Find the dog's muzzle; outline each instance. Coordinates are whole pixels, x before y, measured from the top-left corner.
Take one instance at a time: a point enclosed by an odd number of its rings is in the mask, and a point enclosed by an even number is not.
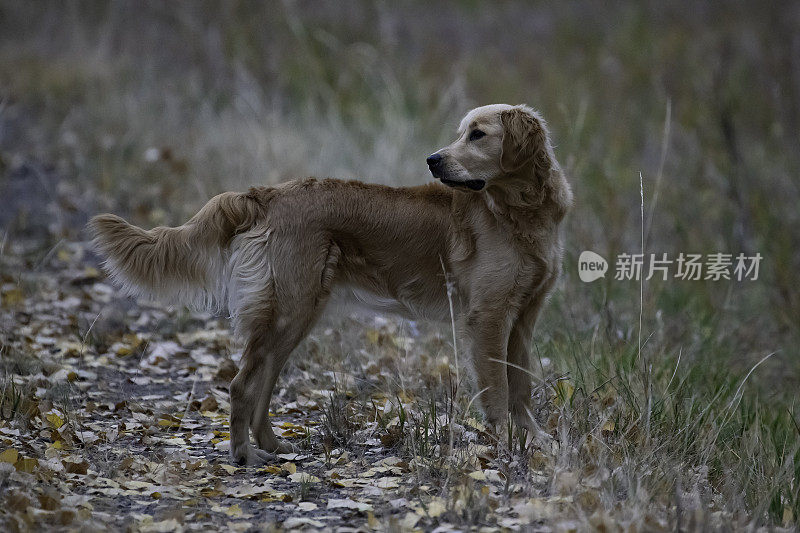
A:
[[[463,181],[455,181],[441,177],[439,178],[442,183],[452,187],[466,187],[472,190],[477,191],[481,190],[485,187],[486,181],[478,179],[474,179]]]
[[[486,184],[485,180],[475,179],[463,181],[450,180],[444,177],[443,166],[443,157],[438,153],[434,153],[426,159],[430,171],[434,178],[438,179],[444,184],[453,187],[465,187],[477,191],[482,190]]]

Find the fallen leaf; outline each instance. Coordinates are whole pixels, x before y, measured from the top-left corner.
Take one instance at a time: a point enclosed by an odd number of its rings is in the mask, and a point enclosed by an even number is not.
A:
[[[39,463],[37,459],[33,458],[26,457],[24,458],[20,458],[14,465],[17,471],[28,473],[31,473],[34,469]]]
[[[0,462],[15,464],[18,459],[18,451],[12,448],[9,448],[0,453]]]
[[[361,512],[372,511],[373,509],[372,505],[362,502],[358,502],[351,499],[329,499],[327,505],[327,509],[353,509]]]
[[[574,385],[567,379],[559,379],[553,387],[555,391],[556,395],[554,402],[558,405],[570,404],[569,403],[574,393]]]
[[[292,517],[285,520],[281,525],[284,530],[291,530],[303,528],[303,526],[310,526],[319,529],[323,528],[326,525],[321,521],[308,518],[296,517]]]
[[[433,500],[428,504],[426,508],[422,509],[422,514],[426,515],[432,518],[435,518],[441,516],[447,510],[445,504],[438,498]]]
[[[200,404],[200,411],[216,411],[219,407],[216,399],[213,395],[209,395],[204,398]]]
[[[238,469],[237,467],[229,464],[224,463],[220,463],[219,466],[221,468],[229,474],[234,474]]]
[[[240,504],[235,504],[227,509],[225,512],[226,515],[233,517],[238,517],[243,515],[242,511],[239,505]]]
[[[288,476],[289,480],[294,482],[301,483],[317,483],[321,481],[320,478],[307,473],[301,472],[296,472]]]
[[[65,469],[67,473],[72,473],[81,475],[85,475],[87,473],[89,464],[88,461],[73,462],[66,460],[61,462],[63,462]]]
[[[65,421],[58,413],[52,411],[45,415],[46,419],[53,428],[58,429],[64,425]]]

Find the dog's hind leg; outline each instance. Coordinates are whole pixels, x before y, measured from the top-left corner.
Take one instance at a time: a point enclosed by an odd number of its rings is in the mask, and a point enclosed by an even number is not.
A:
[[[236,464],[260,464],[274,458],[273,452],[285,452],[290,450],[289,446],[279,442],[275,436],[268,418],[268,408],[272,392],[280,372],[292,351],[305,335],[312,324],[312,320],[296,321],[297,316],[293,317],[279,316],[277,322],[285,324],[283,328],[273,324],[258,332],[250,342],[243,356],[243,366],[231,384],[231,457]],[[259,448],[251,447],[249,431],[251,426]]]
[[[254,333],[243,355],[243,365],[231,384],[231,453],[233,461],[238,464],[259,464],[275,457],[270,452],[284,453],[292,449],[285,443],[281,443],[274,434],[267,414],[273,390],[280,372],[294,349],[305,336],[317,318],[318,313],[315,309],[307,307],[308,298],[294,300],[289,299],[276,301],[276,310],[269,323]],[[252,429],[259,449],[252,448],[248,429]]]
[[[248,335],[247,346],[243,355],[241,369],[231,384],[231,455],[234,462],[240,464],[257,464],[265,462],[274,457],[271,452],[279,452],[287,449],[275,436],[268,418],[268,413],[272,392],[280,372],[291,353],[312,327],[330,292],[340,251],[334,242],[319,234],[315,243],[310,237],[299,243],[296,235],[282,236],[265,231],[264,236],[270,239],[243,241],[234,266],[232,284],[235,288],[232,313],[239,321],[238,328]],[[252,430],[260,449],[251,447],[248,429]]]
[[[301,318],[297,316],[290,319],[294,322],[289,328],[285,328],[278,332],[274,347],[266,355],[264,363],[264,371],[258,384],[259,390],[254,399],[250,425],[258,447],[262,451],[278,453],[287,453],[293,451],[293,447],[287,442],[277,438],[274,433],[269,416],[269,408],[273,391],[280,373],[291,353],[299,342],[305,337],[317,317],[313,315]]]
[[[312,258],[300,257],[301,252],[283,255],[284,273],[279,269],[275,272],[279,298],[274,319],[275,329],[272,347],[266,355],[265,368],[260,385],[261,389],[251,417],[251,428],[259,448],[271,452],[284,453],[292,450],[292,446],[275,436],[269,416],[269,408],[274,388],[279,375],[290,354],[308,333],[318,318],[330,294],[336,267],[340,254],[340,248],[331,241],[323,241],[313,248]],[[291,287],[291,291],[283,292],[279,289],[283,280]]]
[[[231,384],[231,453],[233,461],[238,464],[260,464],[274,458],[273,452],[282,453],[291,451],[291,446],[276,439],[268,416],[268,410],[273,390],[280,372],[294,349],[305,336],[318,315],[313,312],[304,315],[302,304],[295,307],[281,301],[280,309],[271,323],[255,333],[243,355],[243,365]],[[248,429],[252,429],[258,448],[252,448]]]
[[[249,424],[261,387],[261,383],[264,379],[268,349],[268,336],[262,332],[250,338],[248,342],[242,357],[242,366],[230,386],[230,394],[231,412],[230,423],[231,445],[230,451],[233,462],[242,465],[262,464],[273,457],[266,451],[253,448],[250,443]]]

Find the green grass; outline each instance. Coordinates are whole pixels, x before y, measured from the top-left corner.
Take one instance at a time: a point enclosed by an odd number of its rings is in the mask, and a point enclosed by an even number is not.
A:
[[[537,327],[535,345],[541,379],[539,423],[550,436],[555,470],[598,473],[601,507],[631,519],[660,504],[675,509],[695,497],[703,510],[742,513],[755,524],[780,524],[800,514],[799,419],[794,406],[800,378],[798,351],[800,240],[797,137],[800,120],[796,62],[790,46],[799,13],[790,3],[693,8],[670,2],[613,10],[586,2],[549,7],[510,2],[488,8],[469,2],[447,2],[434,9],[415,1],[396,8],[363,2],[310,9],[289,1],[272,8],[240,2],[208,5],[46,4],[0,3],[0,120],[16,133],[0,141],[0,163],[6,177],[27,160],[54,165],[81,211],[114,210],[142,224],[180,223],[216,192],[307,175],[346,177],[402,185],[426,182],[425,155],[449,141],[461,115],[471,106],[498,101],[529,103],[543,112],[554,134],[557,155],[569,175],[578,200],[564,230],[567,244],[563,281]],[[759,252],[765,257],[758,282],[646,282],[641,307],[638,283],[605,279],[587,286],[576,278],[578,253],[589,248],[608,258],[639,251],[641,230],[638,172],[643,174],[645,213],[653,215],[647,228],[647,252]],[[426,476],[465,486],[447,477],[449,429],[437,423],[440,413],[462,420],[471,416],[466,389],[455,398],[445,381],[435,381],[428,397],[418,397],[411,412],[395,412],[401,432],[390,437],[404,454],[429,458]],[[337,418],[345,404],[369,420],[370,403],[337,395],[331,399],[327,425],[332,446],[346,444],[353,428]],[[317,357],[332,360],[347,349],[323,345]],[[402,385],[383,384],[387,398],[401,393]],[[81,238],[74,228],[62,228],[67,238]],[[563,374],[570,386],[552,384]],[[464,513],[464,523],[481,519]]]

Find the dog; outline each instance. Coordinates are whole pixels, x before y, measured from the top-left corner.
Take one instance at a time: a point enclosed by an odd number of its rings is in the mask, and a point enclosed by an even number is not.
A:
[[[547,127],[541,115],[526,105],[495,104],[472,109],[459,124],[456,141],[426,158],[435,183],[399,188],[353,181],[302,179],[270,187],[255,187],[244,193],[226,192],[212,198],[187,224],[143,230],[112,214],[94,216],[88,225],[109,274],[128,294],[229,312],[236,336],[245,342],[240,369],[230,385],[231,458],[235,464],[262,464],[293,448],[275,437],[268,415],[271,398],[279,373],[296,346],[308,333],[330,301],[348,301],[381,312],[434,320],[449,320],[451,301],[462,338],[474,366],[481,405],[491,428],[506,424],[509,412],[516,423],[530,428],[531,364],[527,347],[535,322],[560,273],[562,247],[559,226],[572,204],[572,191],[555,157]],[[257,448],[250,443],[251,429]]]

